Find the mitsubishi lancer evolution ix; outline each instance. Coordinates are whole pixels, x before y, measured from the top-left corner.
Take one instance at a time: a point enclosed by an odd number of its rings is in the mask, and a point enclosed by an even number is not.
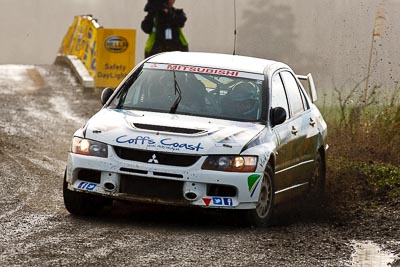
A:
[[[317,201],[323,191],[325,175],[327,125],[314,103],[317,97],[312,75],[296,75],[290,67],[283,63],[270,60],[234,55],[186,52],[167,52],[148,58],[135,67],[116,89],[106,88],[102,93],[101,100],[104,106],[82,128],[77,130],[73,136],[64,179],[63,195],[66,208],[70,213],[78,215],[92,215],[111,203],[113,199],[173,205],[195,206],[209,208],[242,210],[248,223],[255,225],[267,225],[277,204],[297,194],[305,194]]]

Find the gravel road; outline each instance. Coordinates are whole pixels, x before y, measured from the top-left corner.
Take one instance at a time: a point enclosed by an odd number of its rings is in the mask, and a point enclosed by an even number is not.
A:
[[[317,209],[297,205],[281,211],[275,225],[267,228],[252,228],[241,225],[238,214],[215,211],[151,206],[116,202],[113,208],[96,217],[82,218],[72,216],[65,210],[62,195],[62,180],[69,147],[73,132],[83,125],[88,117],[101,108],[99,92],[87,92],[80,87],[67,69],[54,65],[38,66],[0,65],[0,159],[0,266],[7,266],[318,266],[362,266],[362,260],[373,264],[368,266],[385,266],[390,263],[394,266],[400,266],[397,255],[400,255],[400,212],[397,207],[385,206],[373,207],[361,201],[340,207],[334,203],[340,196],[331,193],[340,191],[333,177],[329,177],[327,201]]]

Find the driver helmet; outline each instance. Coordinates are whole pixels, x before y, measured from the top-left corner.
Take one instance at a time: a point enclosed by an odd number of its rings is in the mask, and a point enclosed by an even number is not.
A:
[[[258,109],[257,90],[255,86],[247,82],[243,82],[245,83],[241,83],[234,87],[233,91],[229,95],[231,101],[233,106],[237,113],[246,116],[256,116]]]

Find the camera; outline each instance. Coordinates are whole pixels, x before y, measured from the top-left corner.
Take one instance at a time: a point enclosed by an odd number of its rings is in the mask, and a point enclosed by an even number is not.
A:
[[[168,5],[167,0],[148,0],[145,6],[144,11],[147,12],[157,12],[163,9],[169,8],[168,7]]]

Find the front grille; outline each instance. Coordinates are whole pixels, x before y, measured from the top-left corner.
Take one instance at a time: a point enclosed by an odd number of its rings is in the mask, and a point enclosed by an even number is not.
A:
[[[154,175],[159,176],[169,177],[178,178],[183,178],[183,175],[179,174],[166,173],[162,172],[153,172]]]
[[[148,174],[148,171],[140,170],[136,169],[126,168],[121,167],[120,170],[121,171],[134,173],[141,174]]]
[[[150,198],[154,198],[167,201],[184,201],[183,194],[183,181],[178,181],[152,178],[130,175],[121,175],[120,186],[120,192],[140,197]]]
[[[133,149],[115,146],[114,145],[114,149],[117,155],[121,158],[127,160],[142,162],[146,163],[150,161],[150,162],[154,162],[154,158],[157,160],[158,164],[165,165],[185,167],[190,166],[196,163],[200,158],[200,156],[189,155],[179,154],[175,154],[160,152]]]

